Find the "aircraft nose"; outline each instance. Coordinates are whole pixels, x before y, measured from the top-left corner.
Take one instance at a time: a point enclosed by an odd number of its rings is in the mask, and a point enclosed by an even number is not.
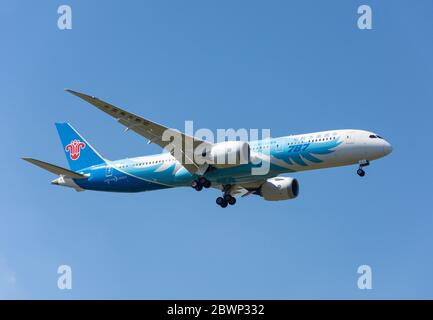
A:
[[[384,154],[385,156],[391,153],[393,149],[391,144],[389,143],[390,142],[384,141],[384,145],[383,150],[384,148]]]

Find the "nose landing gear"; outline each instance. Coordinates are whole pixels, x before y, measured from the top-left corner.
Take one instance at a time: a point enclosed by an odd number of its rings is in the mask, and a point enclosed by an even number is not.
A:
[[[365,170],[364,172],[363,167],[365,167],[369,165],[370,164],[368,160],[363,160],[359,161],[359,169],[357,170],[357,174],[361,177],[365,176]]]

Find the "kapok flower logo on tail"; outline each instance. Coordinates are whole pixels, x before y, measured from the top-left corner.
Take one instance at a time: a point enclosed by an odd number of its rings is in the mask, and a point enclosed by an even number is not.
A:
[[[79,140],[73,140],[72,142],[65,147],[66,152],[69,152],[70,158],[73,160],[77,160],[80,156],[80,151],[86,147],[86,144],[83,142]]]

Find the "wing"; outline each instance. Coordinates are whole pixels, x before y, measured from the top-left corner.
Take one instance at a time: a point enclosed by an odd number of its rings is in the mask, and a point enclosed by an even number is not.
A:
[[[103,101],[95,97],[91,96],[71,90],[66,89],[66,91],[86,101],[114,118],[120,123],[126,126],[127,130],[131,130],[139,134],[149,140],[149,143],[154,143],[164,148],[169,148],[172,155],[190,172],[194,174],[203,170],[205,168],[194,162],[193,154],[197,147],[207,148],[208,150],[212,147],[211,143],[195,138],[175,130],[151,121],[129,112],[118,107]],[[174,136],[181,137],[181,139],[173,139],[169,140],[164,138]],[[173,149],[179,151],[181,151],[176,153]]]

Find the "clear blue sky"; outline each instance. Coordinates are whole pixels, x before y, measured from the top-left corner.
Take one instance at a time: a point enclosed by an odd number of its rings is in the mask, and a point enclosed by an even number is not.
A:
[[[433,231],[431,152],[433,104],[433,3],[429,1],[116,1],[13,1],[2,1],[0,8],[0,91],[2,151],[0,161],[3,171],[0,193],[0,298],[279,298],[433,298]],[[18,159],[24,155],[67,166],[54,125],[55,121],[69,121],[106,157],[112,159],[156,153],[160,150],[132,132],[124,134],[120,124],[62,90],[67,87],[94,95],[161,123],[182,128],[185,120],[193,120],[198,128],[270,128],[273,136],[341,128],[355,128],[377,131],[394,145],[394,153],[368,167],[366,178],[358,178],[355,166],[295,174],[302,187],[297,200],[274,203],[253,196],[240,200],[236,206],[223,210],[215,204],[216,189],[200,193],[188,188],[141,194],[80,193],[48,184],[55,177]],[[61,32],[57,27],[57,6],[67,3],[73,9],[73,30]],[[357,30],[357,7],[368,3],[373,9],[373,31]],[[73,270],[73,290],[57,290],[57,266],[68,263]],[[373,269],[373,290],[357,289],[357,268],[366,263]]]

